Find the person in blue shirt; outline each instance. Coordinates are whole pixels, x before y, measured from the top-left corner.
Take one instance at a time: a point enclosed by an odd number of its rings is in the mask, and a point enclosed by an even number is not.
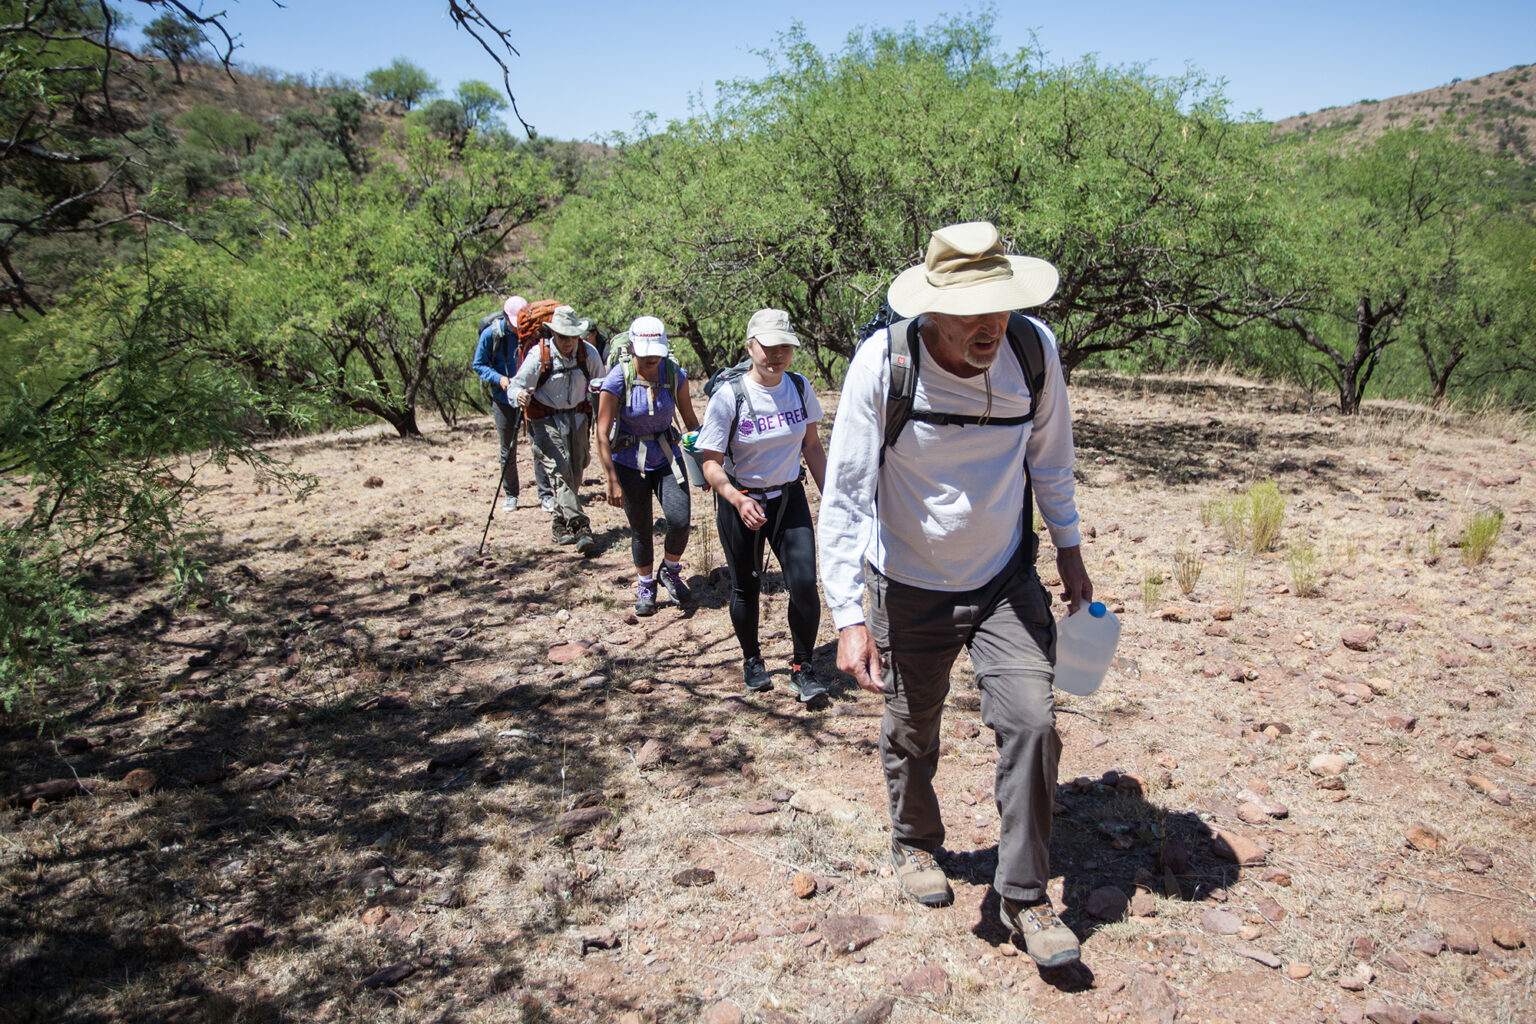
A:
[[[699,422],[690,400],[686,372],[669,359],[669,344],[662,321],[652,316],[641,316],[630,327],[631,359],[613,366],[603,382],[599,398],[596,438],[599,459],[607,477],[609,505],[624,509],[632,532],[631,551],[638,578],[635,615],[646,616],[656,613],[657,581],[654,576],[653,498],[660,504],[667,524],[663,545],[662,583],[680,607],[688,596],[680,561],[689,538],[691,523],[690,499],[681,465],[678,431],[671,425],[676,411],[689,430],[698,430]]]
[[[510,400],[508,392],[517,369],[518,336],[516,330],[518,315],[528,304],[526,298],[514,295],[506,300],[503,311],[480,335],[471,368],[491,387],[492,413],[498,436],[504,511],[516,510],[520,486],[516,457],[516,441],[523,417],[520,409]],[[534,466],[535,483],[541,506],[547,511],[553,510],[553,491],[541,464],[535,459]]]

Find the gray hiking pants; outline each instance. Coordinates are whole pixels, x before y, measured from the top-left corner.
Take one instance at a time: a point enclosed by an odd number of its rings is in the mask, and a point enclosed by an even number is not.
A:
[[[1048,879],[1052,812],[1061,743],[1055,729],[1052,687],[1056,632],[1047,594],[1032,563],[1020,554],[994,580],[971,592],[940,592],[909,586],[867,570],[870,611],[868,626],[884,664],[885,707],[879,747],[887,782],[894,839],[906,845],[933,852],[943,844],[945,833],[933,782],[939,757],[941,719],[953,664],[962,646],[969,651],[980,691],[983,723],[994,731],[998,755],[994,794],[1001,821],[995,888],[1005,898],[1034,903],[1043,897]]]
[[[502,471],[503,490],[509,495],[517,496],[521,490],[517,463],[516,446],[517,432],[521,425],[522,412],[518,407],[492,400],[493,421],[498,435],[500,463]],[[538,495],[541,500],[552,493],[545,469],[535,455],[534,464],[534,476]]]
[[[554,515],[559,521],[570,524],[586,521],[579,500],[579,491],[590,456],[590,436],[587,413],[572,410],[552,412],[541,418],[527,420],[531,442],[536,458],[546,471],[552,488],[555,505]]]

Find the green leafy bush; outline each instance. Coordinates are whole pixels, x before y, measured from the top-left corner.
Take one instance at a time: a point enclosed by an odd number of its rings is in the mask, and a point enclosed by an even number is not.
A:
[[[0,381],[0,475],[24,479],[32,502],[28,514],[0,530],[0,698],[12,709],[21,695],[32,696],[32,714],[45,714],[56,686],[84,675],[70,660],[76,630],[91,617],[92,603],[75,582],[88,562],[112,550],[134,556],[186,583],[197,580],[197,519],[186,511],[203,471],[241,461],[283,485],[300,482],[252,444],[240,425],[264,410],[238,371],[208,358],[210,342],[227,329],[226,304],[214,281],[197,281],[198,252],[176,252],[151,272],[126,270],[92,282],[88,295],[27,326],[16,340],[47,356],[28,371]]]

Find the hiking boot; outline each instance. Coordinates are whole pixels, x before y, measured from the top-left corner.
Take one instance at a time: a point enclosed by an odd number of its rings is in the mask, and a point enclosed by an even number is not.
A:
[[[904,845],[893,839],[892,850],[892,859],[895,875],[905,891],[920,904],[930,907],[947,906],[952,900],[953,894],[942,869],[929,852]]]
[[[575,544],[577,537],[573,527],[557,514],[552,521],[552,541],[559,545],[566,545]]]
[[[1041,968],[1059,967],[1080,960],[1080,947],[1075,933],[1061,921],[1048,899],[1029,906],[1003,897],[1000,904],[1000,918],[1005,927],[1022,938],[1027,952]]]
[[[802,704],[808,704],[827,695],[827,687],[817,676],[809,663],[791,665],[790,686]]]
[[[657,609],[656,597],[657,593],[657,585],[654,579],[650,581],[639,581],[637,585],[637,596],[634,613],[638,616],[649,616],[654,615]]]
[[[598,545],[590,530],[590,525],[587,520],[583,519],[574,524],[572,528],[575,536],[574,544],[576,552],[586,558],[592,558],[598,551]]]
[[[772,680],[766,668],[762,658],[758,656],[746,660],[743,667],[744,681],[746,689],[753,692],[760,692],[771,688]]]
[[[663,562],[660,573],[660,577],[663,584],[675,603],[680,606],[688,599],[690,593],[683,581],[681,567],[673,568]]]

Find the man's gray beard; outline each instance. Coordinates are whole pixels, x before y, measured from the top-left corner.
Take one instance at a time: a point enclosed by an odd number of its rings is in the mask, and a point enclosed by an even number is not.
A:
[[[994,348],[990,356],[979,356],[968,345],[963,354],[963,360],[971,367],[984,370],[990,369],[997,359],[1001,349],[1000,345]]]

